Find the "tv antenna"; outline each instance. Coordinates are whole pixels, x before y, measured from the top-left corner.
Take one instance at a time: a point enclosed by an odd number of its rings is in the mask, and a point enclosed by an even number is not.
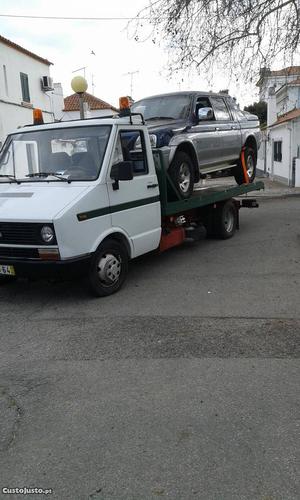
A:
[[[133,75],[137,74],[138,72],[139,74],[139,70],[135,70],[137,71],[126,72],[128,73],[123,74],[123,76],[130,76],[130,97],[133,97]]]

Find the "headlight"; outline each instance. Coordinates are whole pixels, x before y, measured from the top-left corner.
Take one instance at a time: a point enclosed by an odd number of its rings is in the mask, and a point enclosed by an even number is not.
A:
[[[49,226],[43,226],[41,230],[41,236],[44,242],[47,243],[51,243],[54,239],[54,233],[53,229]]]
[[[150,140],[150,144],[152,148],[155,148],[157,144],[157,136],[154,134],[150,134],[149,136]]]

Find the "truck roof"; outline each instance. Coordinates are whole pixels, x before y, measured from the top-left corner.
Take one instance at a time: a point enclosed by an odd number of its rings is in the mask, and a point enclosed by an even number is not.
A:
[[[113,116],[91,118],[82,120],[83,119],[79,119],[57,122],[52,122],[46,123],[39,125],[26,125],[15,130],[9,135],[28,132],[40,130],[45,130],[54,129],[92,126],[103,125],[123,125],[121,124],[127,125],[131,124],[141,126],[142,124],[140,116],[131,115],[131,121],[129,116],[121,117],[118,114]]]

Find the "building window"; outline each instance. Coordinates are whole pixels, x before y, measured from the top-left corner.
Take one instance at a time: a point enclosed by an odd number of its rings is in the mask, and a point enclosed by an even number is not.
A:
[[[273,154],[274,161],[281,162],[282,160],[282,141],[274,141],[274,145]]]
[[[30,102],[29,86],[28,79],[28,75],[23,73],[20,73],[21,86],[22,90],[22,100],[25,102]]]
[[[6,65],[3,65],[3,70],[4,80],[5,90],[6,96],[9,96],[8,86],[7,73]]]

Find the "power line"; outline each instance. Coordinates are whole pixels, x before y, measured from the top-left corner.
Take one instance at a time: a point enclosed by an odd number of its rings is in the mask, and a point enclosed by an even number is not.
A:
[[[150,20],[150,17],[138,17],[140,16],[132,17],[80,17],[58,16],[46,16],[24,15],[4,14],[0,14],[0,17],[12,18],[35,19],[58,20],[65,20],[96,21],[114,21],[123,20],[127,21],[136,19],[141,20]]]

